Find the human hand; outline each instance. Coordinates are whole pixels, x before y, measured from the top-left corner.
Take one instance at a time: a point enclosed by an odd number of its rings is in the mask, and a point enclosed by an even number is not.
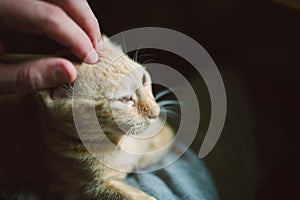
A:
[[[63,45],[70,48],[73,53],[80,59],[92,64],[98,61],[98,55],[95,49],[100,48],[102,40],[98,22],[88,4],[85,0],[47,0],[43,1],[33,0],[0,0],[0,29],[11,29],[33,34],[43,34]],[[38,60],[11,65],[3,64],[0,63],[0,94],[6,94],[16,92],[26,92],[48,88],[71,82],[76,78],[76,71],[72,63],[65,59],[59,58],[44,58]],[[5,48],[2,44],[0,39],[0,56]]]

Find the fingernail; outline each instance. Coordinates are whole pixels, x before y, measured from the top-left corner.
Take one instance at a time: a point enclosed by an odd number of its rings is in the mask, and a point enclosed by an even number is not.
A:
[[[98,50],[103,50],[104,44],[103,46],[103,41],[104,40],[100,39],[97,47]]]
[[[94,49],[92,52],[91,51],[87,57],[86,56],[85,62],[92,64],[96,63],[97,61],[98,63],[99,58],[98,54]]]
[[[63,66],[56,66],[58,67],[53,67],[52,74],[53,74],[53,78],[55,82],[55,83],[59,84],[68,83],[70,79],[69,75],[68,74],[62,67]]]

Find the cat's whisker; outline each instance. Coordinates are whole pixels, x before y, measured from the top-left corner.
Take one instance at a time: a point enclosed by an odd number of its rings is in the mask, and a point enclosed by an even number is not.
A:
[[[170,89],[165,89],[167,90],[163,90],[159,92],[155,95],[155,100],[157,100],[162,97],[166,95],[171,93],[173,91]]]
[[[138,53],[140,49],[138,48],[135,53],[133,59],[135,62],[139,62],[137,61],[138,57]]]
[[[128,55],[127,49],[124,37],[122,34],[122,39],[123,47],[125,54]]]
[[[179,116],[174,116],[176,115],[169,114],[168,116],[171,118],[176,120],[176,118],[177,120]]]
[[[144,61],[142,62],[144,63],[140,63],[143,65],[154,62],[155,60],[151,58],[149,59],[148,59]]]
[[[138,62],[138,56],[139,50],[140,50],[142,46],[145,42],[141,43],[143,44],[140,44],[135,53],[133,59],[134,61]]]
[[[179,113],[176,112],[172,110],[166,109],[165,109],[161,112],[167,113],[168,116],[172,118],[176,119],[180,116]]]
[[[176,100],[164,100],[157,103],[161,108],[161,106],[172,105],[180,105],[178,101]]]
[[[140,62],[143,57],[148,57],[153,58],[154,56],[154,54],[143,54],[139,56],[138,57],[137,59],[139,63],[143,63],[144,62]]]
[[[131,134],[132,136],[133,128],[134,127],[131,127],[126,133],[126,135],[130,136]]]
[[[142,59],[146,57],[148,57],[152,58],[152,55],[150,54],[141,54],[143,55],[139,55],[136,57],[136,61],[139,63],[143,63]]]
[[[176,108],[178,107],[170,106],[162,106],[161,108],[161,112],[167,113],[170,112],[177,113],[178,114],[177,108],[176,110],[170,108]]]

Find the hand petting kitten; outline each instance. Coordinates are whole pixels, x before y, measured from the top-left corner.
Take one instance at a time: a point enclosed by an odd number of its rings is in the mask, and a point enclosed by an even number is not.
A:
[[[43,1],[29,0],[0,0],[0,29],[11,29],[33,34],[44,34],[55,41],[69,48],[77,57],[86,62],[92,64],[97,62],[99,58],[95,50],[101,46],[102,40],[98,22],[87,2],[83,0],[47,0]],[[72,63],[65,59],[59,58],[44,58],[38,60],[20,63],[11,65],[0,63],[0,95],[21,92],[27,92],[44,89],[72,82],[77,76],[76,71]],[[0,55],[5,51],[0,39]]]

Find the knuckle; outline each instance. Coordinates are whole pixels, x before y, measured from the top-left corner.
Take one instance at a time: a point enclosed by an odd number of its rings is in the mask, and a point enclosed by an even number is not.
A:
[[[85,18],[83,22],[83,27],[84,25],[87,29],[91,30],[94,30],[98,28],[99,27],[99,23],[97,19],[94,17],[92,18]]]
[[[46,5],[43,11],[42,18],[42,25],[45,25],[47,27],[54,28],[58,28],[60,26],[59,21],[59,19],[63,17],[64,12],[60,7],[53,5]]]
[[[33,69],[31,68],[26,64],[25,65],[25,66],[20,69],[17,75],[17,84],[18,88],[21,88],[26,91],[33,91],[39,89],[38,85],[39,81],[39,78]]]
[[[54,5],[47,5],[46,7],[45,5],[45,9],[44,12],[46,16],[57,16],[62,15],[60,14],[64,11],[58,6]]]

